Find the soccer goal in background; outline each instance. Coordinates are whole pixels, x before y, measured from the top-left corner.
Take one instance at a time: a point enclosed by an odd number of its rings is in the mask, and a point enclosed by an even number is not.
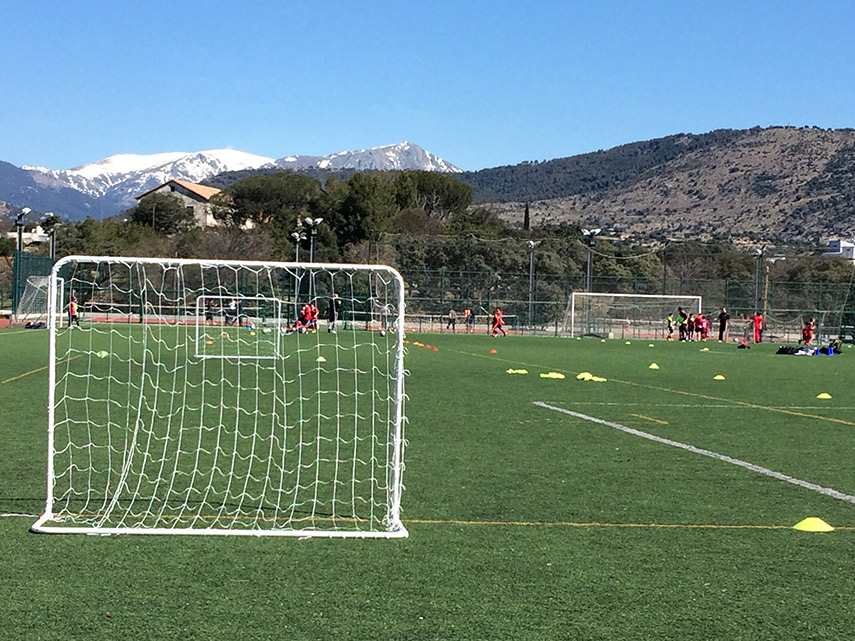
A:
[[[54,266],[48,303],[57,318],[61,279],[88,312],[80,327],[50,327],[47,498],[45,512],[32,527],[37,532],[136,533],[358,537],[406,537],[400,514],[404,444],[403,281],[397,272],[387,266],[365,265],[96,257],[65,257]],[[292,332],[296,313],[309,300],[321,310],[321,322]],[[327,302],[338,293],[340,312],[334,325],[326,321]],[[372,321],[379,303],[391,319],[382,326]]]
[[[13,323],[23,325],[44,322],[46,328],[49,317],[48,311],[50,280],[50,276],[28,276],[26,285],[17,306],[13,319]],[[53,316],[60,325],[62,324],[65,301],[63,279],[59,277],[57,287],[56,312]]]
[[[674,313],[676,323],[676,313],[679,306],[691,314],[702,313],[702,296],[674,295],[617,294],[582,292],[572,292],[565,316],[564,325],[564,333],[573,336],[591,335],[606,338],[618,338],[661,339],[667,336],[666,319],[669,313]]]

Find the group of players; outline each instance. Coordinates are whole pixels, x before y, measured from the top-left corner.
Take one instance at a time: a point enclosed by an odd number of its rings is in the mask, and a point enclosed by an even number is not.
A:
[[[676,327],[680,341],[688,341],[707,340],[710,329],[710,320],[701,313],[693,314],[686,311],[682,307],[678,307],[677,314],[669,313],[666,319],[667,335],[667,340],[672,341]],[[766,328],[765,319],[759,311],[747,320],[743,342],[743,345],[747,343],[752,334],[754,343],[759,343],[763,341],[763,333]],[[719,324],[718,342],[727,342],[731,319],[726,307],[722,307],[717,317]],[[814,333],[816,329],[816,318],[810,318],[804,325],[800,344],[810,346],[814,338]]]
[[[672,341],[674,337],[675,328],[677,329],[679,340],[686,341],[707,340],[710,329],[710,319],[700,313],[694,314],[686,311],[682,307],[678,307],[676,314],[670,312],[666,318],[667,340]],[[719,316],[719,341],[725,341],[730,318],[724,306]]]
[[[503,314],[500,307],[496,307],[494,311],[490,314],[490,333],[492,337],[506,336],[507,332],[504,328]],[[475,333],[475,328],[476,316],[471,308],[464,308],[464,315],[463,320],[466,333]],[[456,332],[457,313],[454,309],[450,309],[448,313],[446,329]],[[482,308],[483,311],[487,311]]]
[[[313,299],[303,305],[293,326],[287,326],[284,334],[289,335],[295,332],[299,333],[316,332],[317,330],[320,311]],[[329,300],[325,316],[327,321],[327,331],[331,333],[336,333],[336,324],[341,315],[342,309],[342,302],[337,292]]]

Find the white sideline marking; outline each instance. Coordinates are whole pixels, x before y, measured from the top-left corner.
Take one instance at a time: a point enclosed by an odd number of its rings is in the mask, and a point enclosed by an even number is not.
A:
[[[821,493],[827,496],[851,503],[855,503],[855,496],[848,495],[839,491],[795,478],[757,465],[708,450],[661,437],[619,424],[548,404],[536,400],[535,405],[582,419],[588,421],[604,425],[640,437],[726,462],[784,481]]]
[[[0,514],[0,517],[21,517],[34,518],[38,518],[39,515],[32,514],[16,513],[2,513],[4,514]]]
[[[605,406],[662,407],[685,408],[711,408],[734,409],[733,403],[721,404],[715,404],[671,403],[663,403],[639,401],[616,402],[594,401],[574,401],[570,404],[577,406]],[[801,406],[748,406],[755,409],[806,410],[814,410],[819,409],[837,411],[848,411],[855,410],[855,406],[841,406],[837,405],[833,406],[825,405]]]

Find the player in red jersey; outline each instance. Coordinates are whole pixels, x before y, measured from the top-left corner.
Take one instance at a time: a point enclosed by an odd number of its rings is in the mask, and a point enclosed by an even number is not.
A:
[[[764,328],[764,320],[762,315],[758,310],[753,317],[754,342],[759,344],[762,340],[762,335]]]
[[[503,317],[501,309],[497,306],[493,313],[492,318],[492,329],[491,333],[493,337],[497,337],[500,331],[502,336],[506,336],[506,332],[503,327]]]
[[[815,330],[815,318],[811,318],[809,321],[805,322],[803,329],[802,336],[802,340],[805,346],[809,346],[813,338],[813,334]]]

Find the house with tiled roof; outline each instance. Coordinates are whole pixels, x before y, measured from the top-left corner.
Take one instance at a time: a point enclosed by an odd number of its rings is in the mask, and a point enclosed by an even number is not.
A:
[[[184,204],[187,209],[192,211],[197,226],[216,226],[220,223],[212,216],[210,201],[211,197],[220,192],[220,189],[177,179],[172,179],[136,197],[138,201],[146,196],[157,193],[171,194],[179,198]]]

